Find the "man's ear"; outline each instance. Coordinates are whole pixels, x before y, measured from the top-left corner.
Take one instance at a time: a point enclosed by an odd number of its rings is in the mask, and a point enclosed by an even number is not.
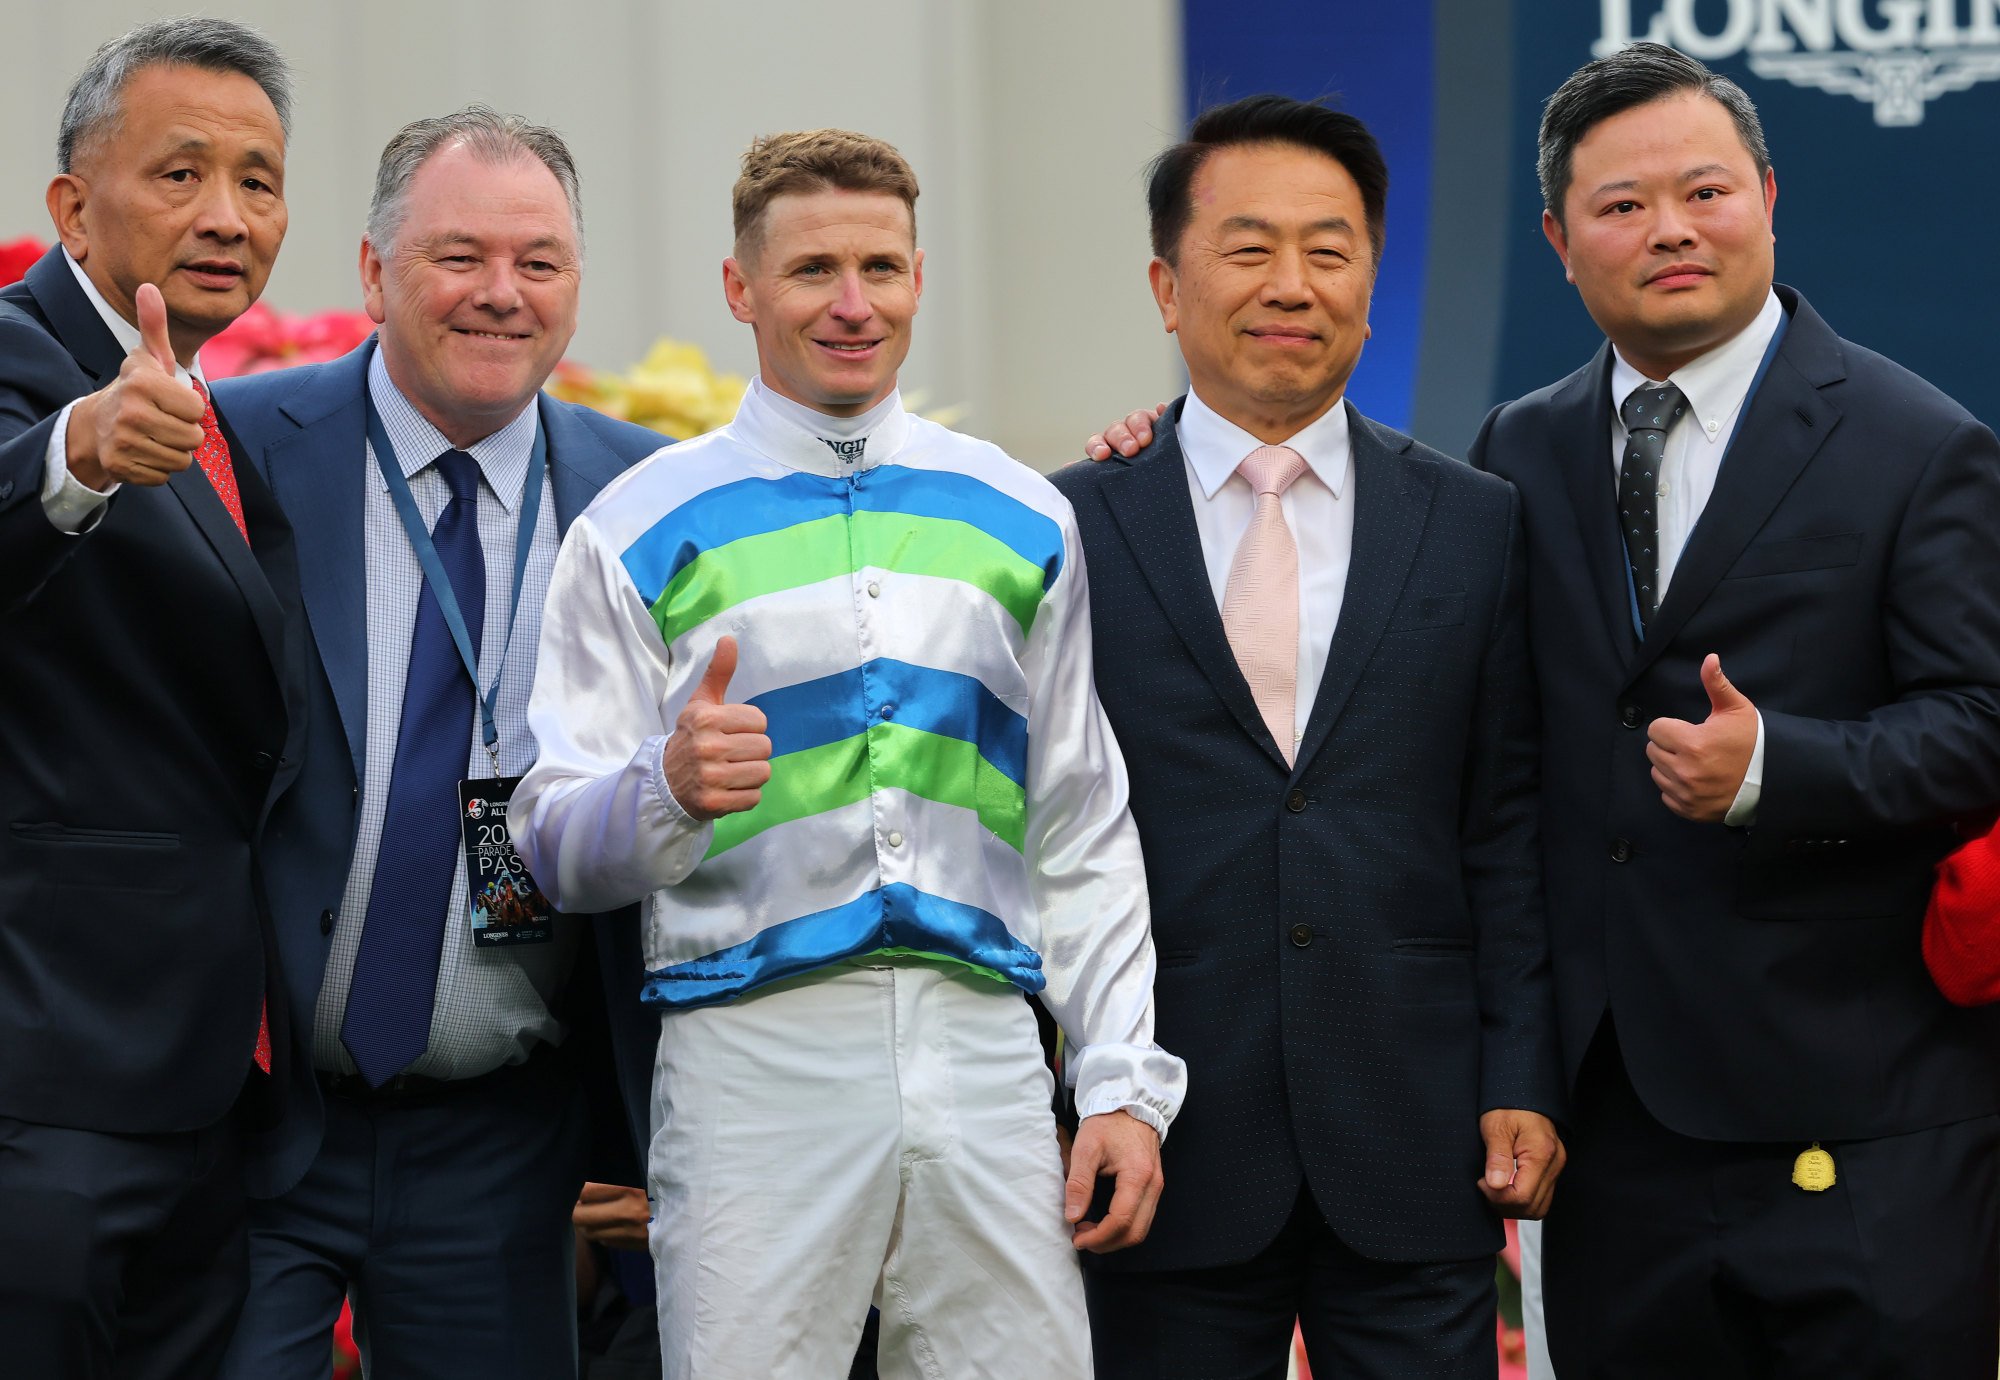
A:
[[[383,324],[386,314],[382,283],[385,265],[371,241],[364,235],[359,249],[359,270],[363,296],[363,310],[378,325]]]
[[[1163,259],[1156,257],[1150,261],[1148,272],[1149,280],[1166,332],[1173,333],[1177,331],[1178,317],[1177,295],[1178,291],[1177,273],[1173,267]]]
[[[924,285],[923,272],[925,254],[921,247],[914,250],[913,265],[913,294],[920,303]]]
[[[58,239],[74,260],[81,264],[87,256],[88,235],[86,227],[85,206],[88,194],[87,183],[73,174],[57,174],[46,189],[45,203]]]
[[[1570,271],[1565,228],[1553,212],[1545,209],[1542,218],[1542,229],[1545,237],[1564,265],[1566,280],[1574,284],[1574,274]]]
[[[723,260],[722,273],[725,299],[732,316],[740,322],[754,325],[754,307],[749,298],[749,285],[742,266],[736,257],[732,256]]]

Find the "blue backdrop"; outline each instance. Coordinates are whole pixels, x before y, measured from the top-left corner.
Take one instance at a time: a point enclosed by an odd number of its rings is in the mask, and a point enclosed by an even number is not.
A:
[[[1739,81],[1759,105],[1777,174],[1778,279],[1801,289],[1838,332],[1914,368],[1992,425],[2000,424],[2000,375],[1989,322],[2000,301],[2000,182],[1990,173],[2000,132],[2000,0],[1375,0],[1184,0],[1188,110],[1261,90],[1330,97],[1370,123],[1392,168],[1385,255],[1372,312],[1374,333],[1350,392],[1363,411],[1461,454],[1488,408],[1570,372],[1601,340],[1541,235],[1533,150],[1541,101],[1599,46],[1648,36],[1672,43]]]

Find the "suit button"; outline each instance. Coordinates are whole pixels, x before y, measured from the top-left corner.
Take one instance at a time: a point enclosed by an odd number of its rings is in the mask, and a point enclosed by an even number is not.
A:
[[[1287,809],[1293,813],[1302,813],[1307,807],[1308,799],[1302,789],[1294,789],[1287,795],[1285,803]]]
[[[1627,729],[1637,729],[1640,724],[1640,713],[1638,705],[1627,703],[1620,707],[1620,724]]]
[[[1629,841],[1621,837],[1613,840],[1610,847],[1609,856],[1614,863],[1625,863],[1632,857],[1632,849]]]
[[[11,497],[14,490],[14,483],[11,481],[0,481],[0,501],[3,501]]]
[[[268,772],[274,770],[278,764],[276,759],[271,753],[259,751],[253,758],[253,763],[258,770]]]
[[[320,932],[323,936],[331,933],[335,923],[335,914],[333,910],[325,909],[319,918],[319,926]]]
[[[1289,934],[1290,940],[1293,945],[1302,948],[1310,945],[1313,938],[1312,928],[1308,924],[1300,923],[1291,927]]]

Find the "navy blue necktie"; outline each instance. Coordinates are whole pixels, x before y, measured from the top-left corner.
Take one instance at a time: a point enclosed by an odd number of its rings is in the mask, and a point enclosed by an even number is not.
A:
[[[368,1084],[378,1087],[420,1057],[427,1048],[449,898],[461,855],[457,784],[465,776],[476,693],[427,577],[420,594],[409,656],[400,725],[374,878],[340,1036]],[[478,462],[454,449],[435,461],[452,493],[430,535],[451,584],[477,657],[483,623],[487,579],[477,523]]]

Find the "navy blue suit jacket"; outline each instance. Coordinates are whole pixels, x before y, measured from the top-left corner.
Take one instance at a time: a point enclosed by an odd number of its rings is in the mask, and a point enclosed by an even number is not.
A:
[[[317,1153],[323,1131],[323,1110],[312,1066],[311,1029],[356,836],[367,727],[367,640],[364,518],[366,391],[372,339],[335,362],[217,382],[216,402],[239,421],[240,455],[261,474],[295,523],[310,644],[311,718],[297,790],[272,819],[265,854],[285,981],[301,1036],[294,1043],[294,1084],[299,1090],[281,1124],[252,1144],[246,1173],[254,1196],[277,1196],[293,1187]],[[637,1002],[643,976],[636,907],[606,915],[569,917],[591,931],[558,1012],[573,1029],[565,1054],[592,1090],[595,1177],[640,1184],[656,1024]],[[540,401],[558,529],[564,530],[606,484],[668,441],[656,432],[544,397]]]
[[[1163,1149],[1166,1188],[1148,1241],[1089,1264],[1109,1270],[1201,1268],[1246,1260],[1276,1237],[1305,1182],[1333,1231],[1358,1252],[1381,1261],[1454,1261],[1495,1251],[1502,1240],[1498,1221],[1474,1185],[1485,1164],[1479,1116],[1503,1107],[1561,1111],[1536,841],[1534,700],[1527,664],[1522,537],[1512,489],[1349,411],[1355,506],[1352,561],[1338,624],[1294,767],[1285,765],[1232,655],[1206,571],[1176,433],[1177,403],[1139,457],[1068,468],[1054,480],[1074,505],[1088,562],[1097,684],[1128,767],[1152,903],[1159,1043],[1188,1061],[1191,1093]]]
[[[1554,967],[1565,1055],[1572,1076],[1608,1011],[1633,1084],[1653,1116],[1683,1134],[1713,1140],[1830,1140],[1892,1135],[1994,1111],[2000,1100],[2000,1012],[1952,1009],[1927,979],[1918,941],[1934,863],[1952,843],[1951,817],[1991,809],[2000,791],[2000,444],[1962,408],[1900,366],[1838,337],[1794,291],[1777,289],[1790,323],[1759,389],[1747,403],[1714,489],[1643,640],[1633,630],[1614,498],[1609,346],[1572,376],[1489,415],[1470,458],[1518,486],[1530,537],[1529,623],[1541,699],[1544,827]],[[1762,713],[1767,743],[1760,805],[1749,829],[1690,823],[1668,812],[1649,776],[1646,726],[1657,716],[1700,722],[1710,711],[1699,668],[1709,652]]]
[[[262,998],[277,982],[256,853],[268,810],[295,774],[305,714],[295,627],[298,591],[291,530],[230,432],[250,545],[197,466],[159,487],[122,487],[87,534],[63,535],[48,521],[40,499],[49,436],[62,406],[116,379],[125,356],[56,249],[0,293],[0,880],[0,1117],[125,1134],[185,1131],[217,1122],[245,1090]],[[271,1002],[279,1079],[251,1082],[266,1115],[284,1090],[285,1004]]]

